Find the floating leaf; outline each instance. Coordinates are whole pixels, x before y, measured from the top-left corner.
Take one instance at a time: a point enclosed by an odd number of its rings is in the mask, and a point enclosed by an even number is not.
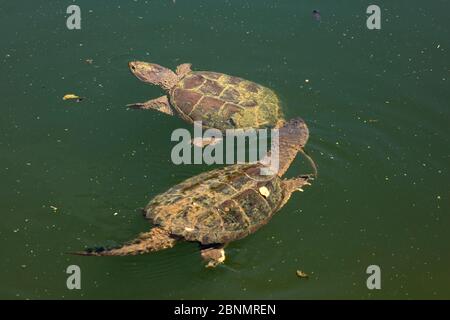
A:
[[[79,100],[82,98],[74,94],[66,94],[65,96],[64,94],[63,100]]]
[[[304,272],[300,270],[297,270],[296,273],[299,278],[307,278],[310,276]]]

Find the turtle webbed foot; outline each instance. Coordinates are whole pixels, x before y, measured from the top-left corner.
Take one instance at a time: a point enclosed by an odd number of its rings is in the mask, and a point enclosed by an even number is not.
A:
[[[220,264],[224,263],[225,259],[225,252],[223,246],[219,246],[221,247],[214,247],[208,248],[201,250],[201,254],[202,258],[208,263],[204,266],[208,268],[213,268],[219,265]]]

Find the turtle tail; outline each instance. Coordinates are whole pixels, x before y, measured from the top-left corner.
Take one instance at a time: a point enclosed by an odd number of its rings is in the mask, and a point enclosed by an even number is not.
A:
[[[142,254],[161,250],[173,247],[177,240],[171,236],[169,232],[159,227],[155,227],[148,232],[140,234],[138,238],[122,246],[111,248],[100,247],[87,249],[84,251],[78,252],[74,252],[71,254],[86,256],[121,256]]]

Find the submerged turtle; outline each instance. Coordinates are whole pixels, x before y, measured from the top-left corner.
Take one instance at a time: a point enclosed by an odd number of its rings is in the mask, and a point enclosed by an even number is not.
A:
[[[130,104],[129,107],[141,109],[153,109],[171,115],[177,114],[187,122],[202,121],[203,127],[223,130],[227,129],[264,128],[281,127],[284,122],[279,100],[277,96],[272,90],[253,82],[221,73],[205,71],[191,71],[191,64],[182,64],[177,67],[176,72],[156,64],[137,61],[128,63],[130,70],[137,78],[144,82],[158,85],[164,89],[167,94],[158,98],[142,103]]]
[[[264,161],[251,164],[238,164],[200,174],[186,180],[152,199],[144,210],[145,216],[151,221],[154,226],[149,232],[143,233],[135,240],[118,248],[89,250],[78,254],[86,255],[109,256],[135,255],[165,249],[174,246],[177,240],[184,240],[201,243],[201,256],[208,262],[207,266],[216,266],[225,260],[224,246],[228,243],[242,238],[254,232],[269,221],[275,213],[281,209],[289,199],[294,191],[298,190],[302,191],[302,187],[309,184],[310,175],[304,175],[289,179],[281,179],[298,153],[305,145],[309,136],[308,128],[300,118],[288,121],[279,131],[279,169],[277,173]],[[269,174],[260,172],[263,169],[270,169]]]

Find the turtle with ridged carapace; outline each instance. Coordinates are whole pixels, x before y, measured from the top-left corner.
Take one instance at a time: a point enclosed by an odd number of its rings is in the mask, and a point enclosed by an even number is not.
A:
[[[150,220],[153,225],[149,232],[142,233],[133,241],[117,248],[88,250],[78,254],[98,256],[114,256],[133,255],[162,250],[174,246],[177,241],[182,240],[200,243],[202,256],[207,262],[207,266],[216,266],[225,260],[224,248],[226,244],[245,237],[254,232],[267,223],[286,203],[294,192],[309,184],[310,174],[288,179],[281,179],[300,150],[301,152],[309,137],[309,131],[304,121],[298,118],[288,121],[279,131],[279,149],[278,166],[267,160],[270,156],[257,163],[247,164],[237,164],[199,174],[178,184],[152,199],[144,210],[145,217]]]
[[[129,67],[132,73],[143,82],[158,85],[166,91],[166,95],[142,103],[128,104],[131,108],[156,110],[171,115],[177,114],[183,119],[191,123],[195,121],[202,121],[203,127],[224,130],[228,129],[267,128],[281,127],[284,123],[280,102],[276,94],[270,89],[259,84],[237,77],[215,72],[205,71],[191,71],[191,64],[186,63],[178,66],[176,72],[156,64],[138,61],[129,62]]]

